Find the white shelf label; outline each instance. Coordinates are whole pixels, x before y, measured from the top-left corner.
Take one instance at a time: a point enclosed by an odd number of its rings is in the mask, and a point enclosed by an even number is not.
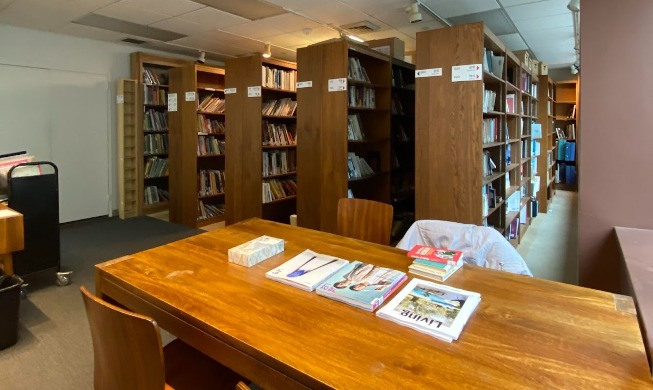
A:
[[[224,91],[225,96],[227,94],[235,94],[237,92],[237,88],[225,88]]]
[[[124,102],[124,95],[117,95],[116,98],[116,103],[119,104],[123,104]]]
[[[416,70],[415,73],[415,77],[417,78],[432,77],[437,77],[442,76],[442,68],[431,68],[429,69]]]
[[[312,87],[312,81],[299,81],[301,82],[297,82],[296,88],[298,89],[303,88],[307,88]]]
[[[347,89],[347,79],[345,78],[339,78],[335,79],[329,79],[328,82],[328,90],[329,92],[342,91],[346,91]]]
[[[175,93],[169,93],[168,96],[168,111],[171,112],[176,112],[177,110],[177,94]]]
[[[185,95],[185,101],[190,102],[195,101],[196,97],[196,93],[194,92],[186,92]]]
[[[248,97],[260,97],[261,95],[261,86],[249,86],[248,89]]]
[[[482,64],[470,64],[466,65],[452,66],[452,82],[471,81],[482,80]]]

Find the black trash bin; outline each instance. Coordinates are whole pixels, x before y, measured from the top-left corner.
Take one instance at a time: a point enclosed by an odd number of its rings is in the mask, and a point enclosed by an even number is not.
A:
[[[19,308],[20,300],[20,291],[23,280],[19,277],[15,275],[9,276],[0,274],[0,350],[7,348],[17,343],[18,333]]]

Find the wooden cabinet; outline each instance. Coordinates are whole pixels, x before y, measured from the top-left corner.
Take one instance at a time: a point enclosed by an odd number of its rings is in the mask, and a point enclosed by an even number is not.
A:
[[[192,227],[198,227],[213,223],[224,221],[225,207],[225,99],[224,95],[225,77],[224,69],[194,64],[170,70],[170,88],[171,98],[176,100],[176,108],[173,103],[169,113],[170,201],[169,221]]]
[[[390,203],[391,143],[391,58],[343,39],[338,39],[298,49],[298,82],[310,83],[310,87],[298,89],[298,126],[297,177],[300,188],[297,201],[298,225],[328,232],[337,232],[337,204],[339,199],[347,197],[350,189],[354,197]]]
[[[187,60],[162,57],[142,52],[131,53],[131,78],[138,81],[136,122],[138,159],[137,164],[137,184],[136,193],[138,200],[138,215],[168,210],[169,188],[168,180],[169,162],[168,158],[167,95],[169,87],[168,76],[168,71],[173,68],[190,64]]]
[[[226,123],[227,129],[227,153],[226,172],[227,184],[226,223],[230,224],[252,217],[257,217],[280,222],[289,223],[290,216],[296,212],[296,195],[298,191],[296,175],[296,129],[296,63],[263,58],[260,54],[246,57],[228,59],[226,65],[227,111]]]
[[[536,98],[531,94],[535,79],[515,55],[506,49],[504,44],[479,22],[417,33],[417,70],[441,69],[441,76],[421,77],[416,80],[415,175],[416,202],[415,209],[417,219],[435,219],[490,226],[502,233],[516,245],[530,222],[531,179],[533,174],[531,126],[536,116]]]
[[[538,200],[539,212],[543,213],[547,213],[550,207],[551,202],[555,193],[555,173],[556,165],[555,161],[556,157],[555,152],[553,113],[554,93],[554,84],[552,79],[547,75],[539,75],[538,100],[538,118],[542,128],[541,149],[541,154],[538,160],[538,174],[540,177],[540,185],[537,197]]]
[[[555,96],[554,113],[556,137],[556,152],[557,180],[556,188],[564,190],[569,190],[573,191],[577,190],[577,178],[578,172],[576,152],[578,150],[577,141],[579,137],[579,127],[577,122],[578,114],[578,94],[579,90],[577,81],[566,81],[556,83],[555,88]]]

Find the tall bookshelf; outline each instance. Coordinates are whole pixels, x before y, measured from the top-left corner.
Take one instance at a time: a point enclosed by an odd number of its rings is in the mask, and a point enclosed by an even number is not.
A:
[[[391,61],[390,57],[343,39],[337,39],[298,49],[298,83],[310,83],[310,87],[298,89],[298,162],[297,176],[301,189],[298,194],[297,206],[298,226],[330,232],[337,232],[337,204],[339,199],[348,197],[349,189],[354,197],[390,203],[391,139]],[[352,135],[349,129],[355,118],[362,134]],[[375,105],[369,104],[372,95]],[[372,169],[367,171],[365,165]]]
[[[415,65],[393,58],[391,62],[391,156],[391,196],[394,214],[391,241],[395,242],[402,238],[405,233],[415,219],[415,85]]]
[[[199,227],[218,222],[224,221],[225,203],[225,100],[224,92],[225,80],[224,69],[209,66],[192,64],[170,70],[170,93],[176,100],[176,106],[171,102],[169,114],[169,186],[171,191],[169,214],[169,221],[192,227]]]
[[[136,122],[138,135],[136,147],[139,153],[137,171],[138,179],[137,183],[138,215],[153,213],[167,210],[169,204],[168,163],[169,165],[167,146],[168,141],[167,116],[168,71],[173,68],[190,64],[186,60],[162,57],[142,52],[131,53],[131,78],[138,81]]]
[[[297,163],[296,128],[297,121],[296,112],[297,93],[295,86],[297,68],[295,63],[272,59],[265,59],[260,54],[246,57],[227,59],[226,64],[226,97],[228,111],[226,119],[227,129],[227,159],[226,170],[227,184],[226,223],[230,224],[253,217],[288,223],[291,215],[296,213],[297,176],[295,167]]]
[[[530,196],[530,184],[532,173],[532,148],[530,130],[533,115],[534,99],[531,93],[535,79],[529,74],[515,55],[506,49],[504,44],[480,22],[417,33],[417,71],[428,74],[429,70],[442,70],[429,77],[421,77],[416,80],[416,153],[415,157],[416,193],[416,218],[444,220],[494,227],[516,245],[525,232],[531,217]],[[511,223],[519,219],[518,228],[511,232]],[[496,167],[488,170],[490,158]]]
[[[138,216],[138,197],[137,193],[138,183],[138,165],[139,155],[137,147],[138,141],[137,123],[136,119],[137,105],[137,90],[138,86],[136,80],[128,80],[124,79],[117,82],[117,103],[118,155],[119,166],[118,171],[119,197],[119,217],[123,219]]]
[[[555,86],[553,80],[547,75],[539,75],[538,103],[538,114],[539,122],[542,127],[541,150],[541,154],[538,160],[538,174],[540,177],[540,184],[539,191],[537,196],[539,208],[539,212],[546,213],[549,211],[551,202],[555,193],[555,176],[556,162],[554,134],[555,134],[553,113],[554,103],[554,90]]]
[[[555,83],[554,125],[556,132],[556,163],[558,172],[557,177],[556,188],[563,190],[577,191],[577,182],[578,170],[576,165],[578,148],[576,144],[579,136],[579,127],[577,122],[578,114],[578,94],[577,81],[564,81]],[[571,146],[574,151],[569,151]]]

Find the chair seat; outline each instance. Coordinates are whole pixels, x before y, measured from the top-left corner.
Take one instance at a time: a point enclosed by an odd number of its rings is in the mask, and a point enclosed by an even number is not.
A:
[[[165,364],[166,390],[185,390],[183,389],[196,390],[210,389],[212,390],[225,389],[234,390],[239,381],[246,380],[226,367],[217,362],[178,339],[177,339],[164,346],[163,351]]]

